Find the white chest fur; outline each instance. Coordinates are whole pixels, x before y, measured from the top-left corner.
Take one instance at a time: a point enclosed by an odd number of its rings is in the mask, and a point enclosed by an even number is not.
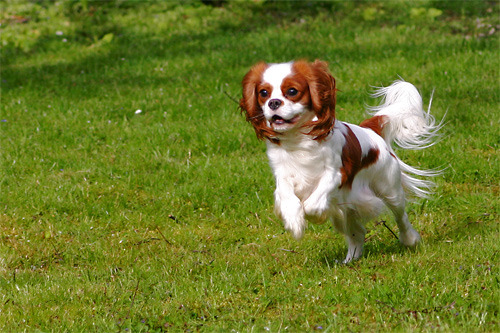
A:
[[[296,196],[302,201],[306,200],[317,187],[322,174],[330,167],[327,164],[330,159],[325,154],[329,154],[327,149],[317,142],[304,136],[299,140],[291,142],[284,140],[278,145],[272,143],[268,143],[267,153],[276,181],[285,181],[292,187]]]

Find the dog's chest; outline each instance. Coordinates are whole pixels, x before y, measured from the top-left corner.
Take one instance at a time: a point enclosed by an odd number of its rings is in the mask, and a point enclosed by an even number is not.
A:
[[[303,201],[308,198],[317,186],[320,178],[325,171],[326,167],[325,157],[321,150],[316,147],[304,147],[305,149],[294,147],[294,149],[286,149],[280,146],[280,149],[275,149],[267,152],[277,181],[285,181],[293,187],[296,196]]]

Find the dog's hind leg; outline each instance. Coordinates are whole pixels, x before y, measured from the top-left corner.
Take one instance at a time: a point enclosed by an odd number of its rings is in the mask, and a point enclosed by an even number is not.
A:
[[[390,209],[393,213],[397,224],[399,229],[399,239],[401,243],[405,246],[410,247],[414,247],[420,242],[421,238],[419,234],[413,227],[409,221],[405,208],[406,201],[404,191],[401,186],[392,197],[388,197],[384,198],[385,203]]]
[[[339,227],[338,222],[334,223],[335,227],[343,234],[347,242],[348,246],[348,251],[343,263],[348,263],[361,257],[363,250],[365,238],[366,230],[364,227],[363,222],[358,215],[355,210],[349,209],[345,213],[345,220],[341,230]]]

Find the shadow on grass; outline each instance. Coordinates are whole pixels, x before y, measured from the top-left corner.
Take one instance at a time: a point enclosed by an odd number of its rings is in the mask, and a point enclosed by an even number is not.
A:
[[[184,84],[194,74],[199,73],[212,76],[220,70],[222,60],[228,72],[240,74],[234,79],[239,80],[242,74],[241,69],[245,70],[252,64],[260,60],[272,60],[278,55],[292,59],[297,57],[295,48],[288,45],[295,42],[293,37],[280,37],[280,31],[288,30],[287,26],[318,15],[333,16],[341,16],[363,8],[364,4],[354,4],[347,2],[309,2],[267,1],[259,5],[247,3],[243,10],[237,4],[227,7],[236,11],[248,11],[243,14],[236,14],[240,19],[235,21],[221,20],[210,26],[200,26],[194,29],[185,31],[175,31],[176,27],[168,27],[150,34],[146,32],[127,32],[128,27],[106,20],[106,10],[112,10],[105,6],[99,7],[102,13],[98,16],[99,10],[95,10],[90,19],[80,19],[77,34],[70,43],[76,43],[77,47],[86,45],[89,50],[86,54],[74,54],[54,64],[36,65],[19,65],[19,59],[14,67],[9,59],[16,57],[28,59],[39,51],[43,53],[54,49],[58,52],[64,52],[60,46],[61,39],[53,34],[40,37],[30,54],[23,54],[7,48],[3,50],[2,89],[7,92],[27,83],[38,89],[56,93],[68,89],[68,80],[75,88],[83,84],[86,89],[73,89],[71,97],[78,100],[88,97],[93,92],[112,88],[117,85],[143,89],[153,86]],[[415,46],[411,42],[402,46],[391,41],[383,43],[372,44],[368,42],[361,46],[354,43],[349,47],[336,50],[335,59],[349,59],[358,63],[377,62],[386,59],[387,55],[399,51],[411,53]],[[156,76],[152,73],[139,74],[124,68],[122,59],[126,59],[129,65],[140,64],[146,59],[164,63],[171,62],[181,64],[180,72],[185,74],[179,76],[177,71]],[[484,11],[486,6],[472,7],[465,4],[461,7],[456,4],[436,2],[435,6],[441,6],[450,10],[463,12],[465,7],[469,12],[473,7],[477,11]],[[319,54],[302,43],[300,55],[315,59]],[[264,35],[274,35],[268,44],[259,42],[255,35],[260,33]],[[139,2],[125,10],[137,10],[147,5]],[[102,42],[102,38],[110,33],[115,37],[107,44]],[[338,61],[326,55],[326,60],[338,65]],[[190,8],[193,12],[202,7],[195,4]],[[440,49],[449,49],[452,45],[439,45]],[[85,82],[81,77],[82,72],[87,73]],[[360,24],[373,25],[373,22],[360,22]],[[166,10],[174,10],[175,6],[170,5]],[[96,6],[99,2],[95,4],[91,1],[89,6]],[[272,45],[274,37],[279,42]],[[227,57],[229,53],[237,56]]]

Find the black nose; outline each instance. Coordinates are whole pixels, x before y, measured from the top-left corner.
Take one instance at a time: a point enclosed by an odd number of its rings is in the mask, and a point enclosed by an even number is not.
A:
[[[271,110],[275,111],[281,106],[282,102],[281,100],[277,99],[273,99],[268,102],[268,106],[269,106]]]

